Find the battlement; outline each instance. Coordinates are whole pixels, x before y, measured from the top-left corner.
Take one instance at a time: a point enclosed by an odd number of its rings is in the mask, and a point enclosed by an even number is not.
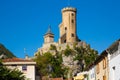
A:
[[[75,11],[77,11],[76,8],[70,7],[66,7],[62,9],[62,12],[71,11],[77,12]]]

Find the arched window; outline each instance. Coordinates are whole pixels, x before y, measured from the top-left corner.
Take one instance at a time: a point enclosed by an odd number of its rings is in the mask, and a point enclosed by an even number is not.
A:
[[[74,16],[74,13],[70,14],[73,16]]]

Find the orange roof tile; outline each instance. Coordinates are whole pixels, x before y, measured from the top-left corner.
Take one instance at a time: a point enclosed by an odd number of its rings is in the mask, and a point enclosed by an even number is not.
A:
[[[1,61],[6,62],[34,62],[31,60],[29,60],[17,58],[7,58],[9,59],[4,59]]]

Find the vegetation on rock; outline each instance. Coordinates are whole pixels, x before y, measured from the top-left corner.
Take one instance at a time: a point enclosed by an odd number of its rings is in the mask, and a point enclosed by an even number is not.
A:
[[[52,45],[50,46],[50,50],[55,50],[56,54],[55,55],[51,55],[53,54],[49,52],[45,53],[42,54],[44,55],[39,55],[41,54],[37,55],[37,58],[36,56],[35,60],[37,63],[37,67],[41,76],[48,76],[53,78],[60,77],[68,78],[68,75],[70,75],[70,76],[74,74],[71,73],[75,73],[74,75],[77,73],[86,69],[87,67],[88,66],[95,61],[98,56],[98,52],[90,47],[90,45],[88,45],[85,47],[81,46],[77,46],[77,44],[76,44],[72,46],[74,47],[72,48],[71,48],[67,45],[65,50],[57,51],[57,50],[56,46]],[[68,58],[68,59],[68,62],[70,57],[70,60],[73,62],[71,63],[70,61],[70,66],[71,66],[72,63],[73,67],[75,68],[71,69],[73,68],[68,66],[67,66],[64,64],[67,59],[66,58]],[[78,69],[80,70],[75,70]],[[66,59],[65,61],[64,59],[65,59]],[[71,60],[72,59],[74,60]],[[79,67],[81,68],[78,68]]]
[[[87,45],[85,48],[81,46],[79,47],[75,47],[74,49],[76,53],[76,55],[74,59],[75,60],[77,60],[83,63],[84,64],[84,68],[81,70],[85,70],[87,67],[88,66],[94,62],[98,56],[98,52],[95,50],[91,48],[90,49],[90,45]]]
[[[57,77],[63,77],[64,74],[66,70],[67,69],[63,68],[61,64],[62,64],[62,56],[63,55],[59,54],[55,56],[54,56],[49,52],[47,52],[42,55],[39,54],[34,60],[37,62],[37,67],[41,76]]]
[[[0,55],[4,55],[6,58],[10,58],[15,57],[15,55],[7,49],[4,45],[0,44]]]

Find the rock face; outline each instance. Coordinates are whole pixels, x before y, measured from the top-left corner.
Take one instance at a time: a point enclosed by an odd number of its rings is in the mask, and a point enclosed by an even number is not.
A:
[[[67,56],[63,56],[63,63],[64,65],[69,67],[72,68],[74,64],[73,57],[72,56],[68,56],[67,58]]]
[[[69,46],[71,49],[75,46],[80,47],[78,46],[86,47],[87,45],[84,41],[80,41],[80,42],[73,43],[69,43],[59,44],[55,42],[48,43],[44,44],[43,45],[41,48],[38,48],[37,52],[34,53],[34,56],[38,54],[38,53],[43,54],[50,51],[50,52],[53,51],[51,52],[55,54],[53,50],[50,50],[51,45],[54,45],[55,46],[57,51],[62,52],[60,51],[64,50]]]
[[[41,54],[45,54],[45,52],[49,52],[53,55],[56,55],[56,51],[60,54],[62,54],[62,58],[63,62],[62,65],[63,65],[68,68],[69,68],[70,71],[69,71],[68,75],[71,76],[69,75],[74,76],[75,75],[82,70],[82,65],[83,63],[77,60],[74,60],[75,56],[76,56],[76,52],[74,52],[74,48],[75,46],[78,47],[84,47],[84,49],[87,45],[85,42],[81,41],[82,42],[72,43],[59,44],[57,45],[53,44],[51,45],[57,47],[52,50],[50,50],[50,46],[51,48],[50,44],[48,47],[43,47],[39,49],[37,53],[34,54],[36,54],[40,53]],[[71,51],[69,51],[67,52],[68,56],[65,55],[65,51],[68,47]]]
[[[78,60],[75,60],[74,62],[74,56],[70,56],[72,55],[68,56],[63,56],[63,62],[64,66],[69,67],[71,71],[72,75],[73,76],[75,76],[79,71],[80,73],[81,67],[81,63],[80,65]],[[69,74],[70,74],[70,73],[69,72]]]
[[[91,45],[86,44],[86,43],[82,41],[80,42],[72,43],[58,44],[56,45],[52,44],[48,47],[47,48],[45,47],[46,48],[43,47],[38,50],[36,54],[40,53],[38,54],[43,55],[47,53],[45,52],[47,52],[51,53],[57,60],[57,56],[60,55],[61,55],[62,59],[61,57],[61,64],[60,62],[61,67],[67,70],[65,74],[65,77],[66,75],[68,79],[69,78],[76,76],[76,74],[82,71],[90,64],[96,59],[97,55],[97,51],[96,51],[89,46]]]

